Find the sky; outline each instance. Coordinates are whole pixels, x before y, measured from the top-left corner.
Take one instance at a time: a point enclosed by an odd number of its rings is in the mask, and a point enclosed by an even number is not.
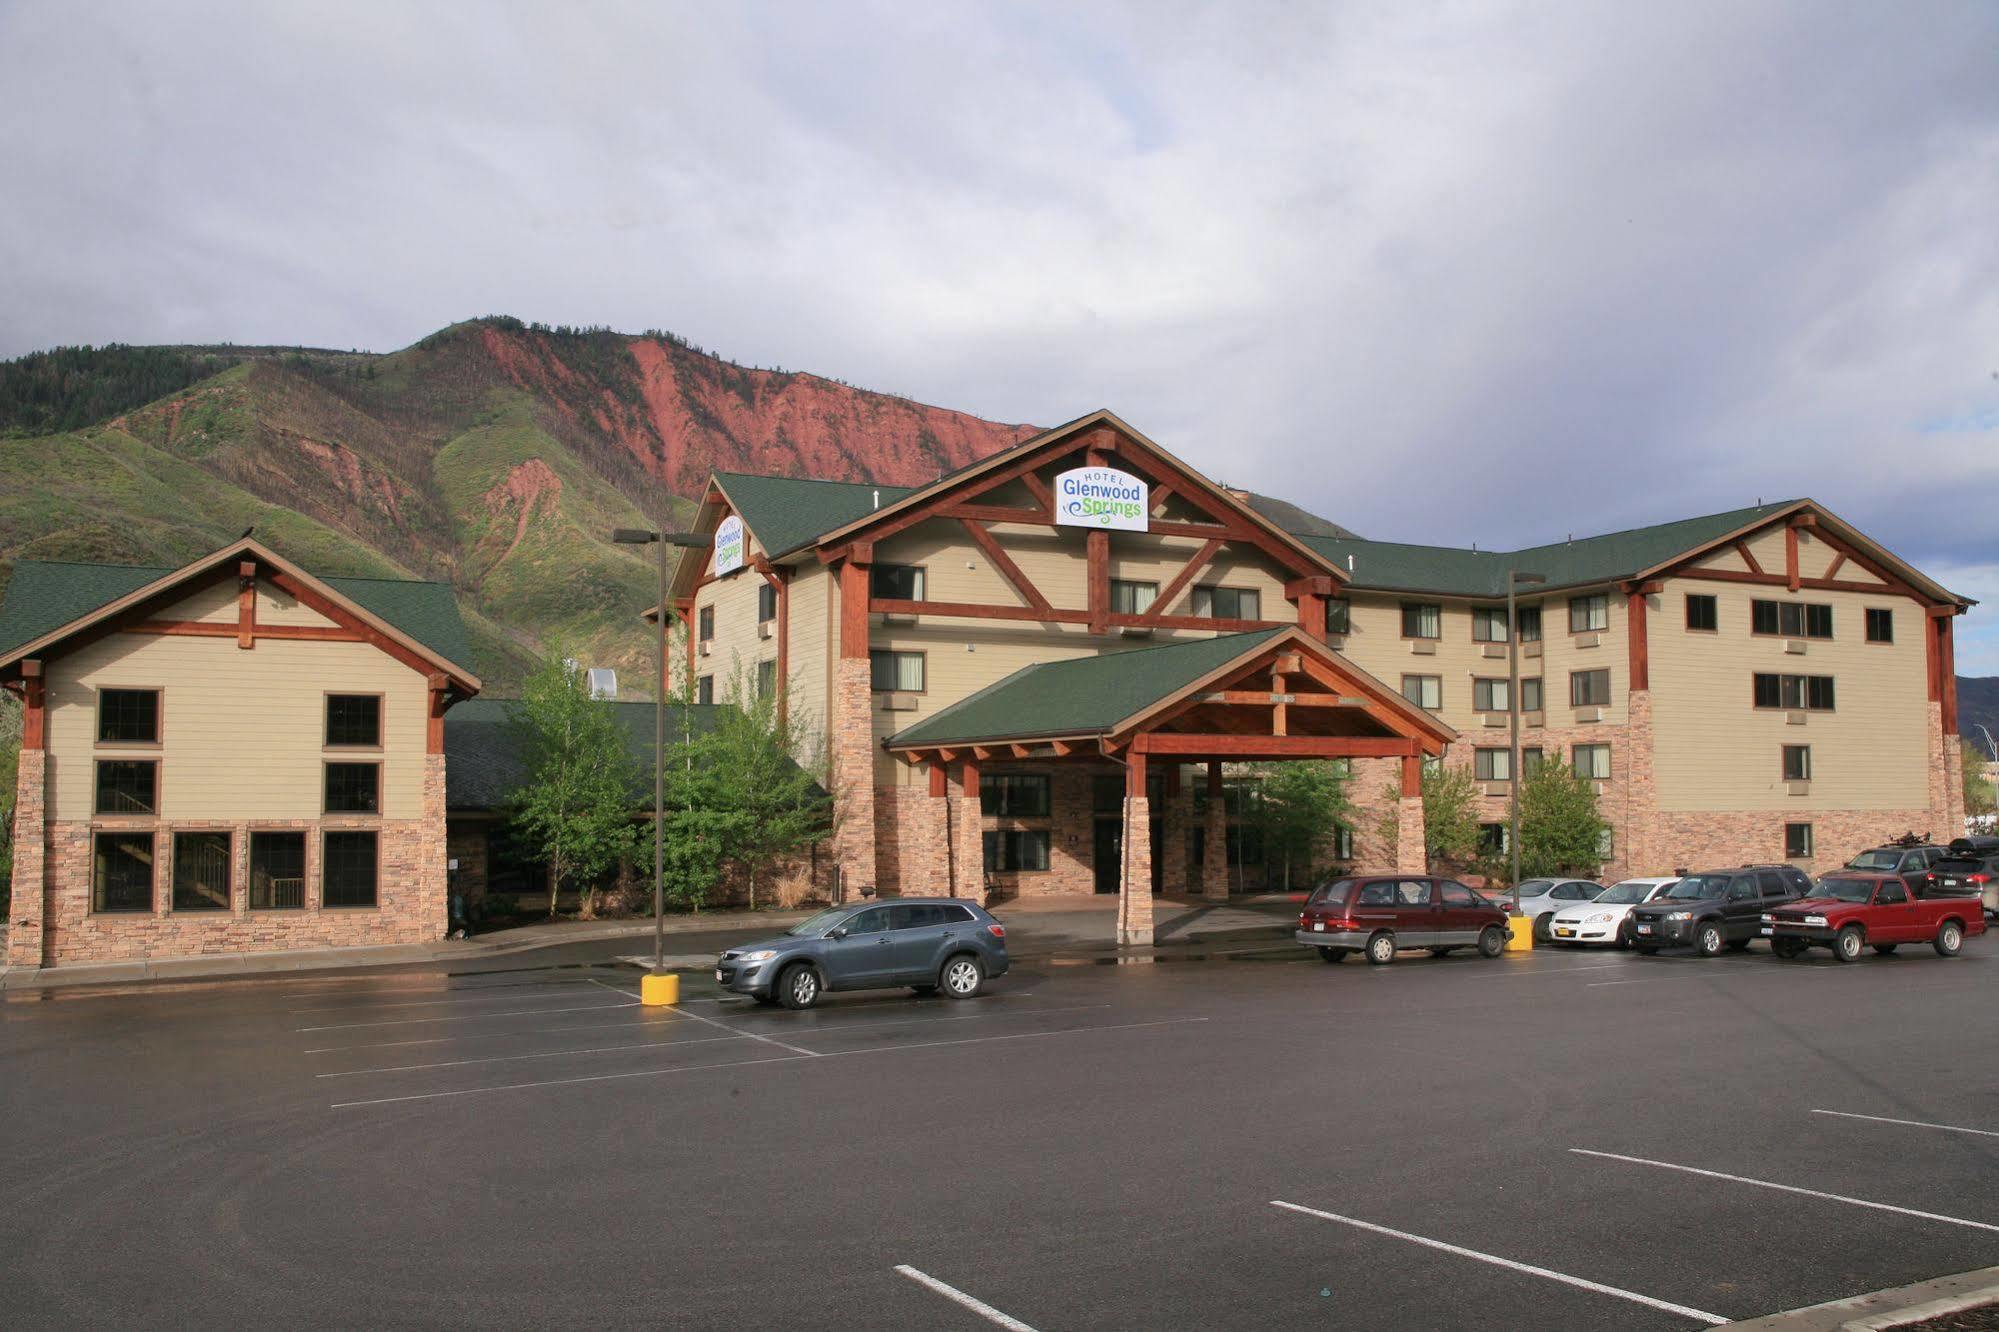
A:
[[[1105,405],[1213,476],[1292,499],[1374,538],[1508,548],[1809,494],[1981,606],[1960,624],[1960,670],[1999,675],[1999,3],[1856,2],[1019,4],[233,3],[0,1],[0,357],[58,344],[239,341],[391,350],[473,314],[676,332],[743,363],[809,370],[1008,422],[1056,423]]]

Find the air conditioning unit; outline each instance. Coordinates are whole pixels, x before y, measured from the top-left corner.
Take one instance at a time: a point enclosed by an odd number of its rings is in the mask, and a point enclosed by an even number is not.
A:
[[[1801,726],[1807,724],[1807,714],[1801,710],[1792,710],[1786,712],[1786,724]]]
[[[1420,655],[1436,655],[1438,651],[1437,641],[1430,639],[1412,639],[1410,643],[1410,649],[1413,654]]]
[[[1482,656],[1489,658],[1504,658],[1507,654],[1505,645],[1493,643],[1487,643],[1482,646]]]
[[[875,617],[878,623],[884,626],[910,626],[917,623],[917,618],[914,614],[900,613],[882,613]]]
[[[1542,643],[1538,640],[1521,644],[1521,656],[1528,658],[1538,658],[1542,656]]]
[[[1483,724],[1487,727],[1505,727],[1508,723],[1508,714],[1502,713],[1489,713],[1484,714]]]
[[[917,696],[909,693],[886,693],[878,696],[880,710],[887,712],[906,712],[915,711],[919,705]]]
[[[1795,796],[1805,796],[1810,794],[1810,782],[1806,780],[1790,780],[1786,782],[1788,794]]]
[[[1601,634],[1596,632],[1577,634],[1574,645],[1578,648],[1594,648],[1601,645]]]
[[[699,655],[705,657],[711,655],[712,651],[712,640],[704,639],[699,641]]]
[[[1487,797],[1505,797],[1511,794],[1511,783],[1493,782],[1485,785],[1483,792]]]
[[[1577,709],[1575,718],[1578,723],[1597,722],[1603,720],[1605,710],[1601,707],[1583,707]]]
[[[758,637],[763,640],[767,640],[773,637],[775,630],[773,621],[766,620],[758,622]]]
[[[1343,651],[1346,645],[1347,636],[1342,634],[1330,633],[1325,636],[1325,644],[1329,649],[1337,652]]]
[[[1792,639],[1786,639],[1784,646],[1784,650],[1787,654],[1802,655],[1807,652],[1807,645],[1804,640]]]
[[[1540,711],[1523,713],[1523,724],[1530,728],[1543,728],[1545,724],[1545,713]]]

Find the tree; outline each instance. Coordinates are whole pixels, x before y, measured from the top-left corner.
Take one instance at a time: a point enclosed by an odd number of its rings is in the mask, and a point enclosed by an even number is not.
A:
[[[1601,815],[1595,785],[1557,757],[1550,756],[1526,777],[1519,792],[1521,875],[1531,877],[1562,876],[1594,877],[1603,863],[1603,842],[1611,827]]]
[[[1991,816],[1999,811],[1999,793],[1992,778],[1986,776],[1988,757],[1972,740],[1961,738],[1963,805],[1967,817]]]
[[[745,871],[750,908],[755,910],[757,875],[824,837],[830,826],[830,798],[811,773],[813,737],[778,713],[776,690],[752,690],[739,666],[733,676],[728,699],[734,706],[720,715],[712,735],[713,759],[718,765],[724,807],[739,816],[729,821],[727,855]]]
[[[1327,760],[1304,760],[1275,763],[1259,768],[1261,799],[1252,805],[1251,816],[1262,837],[1267,865],[1281,861],[1284,887],[1290,889],[1294,865],[1310,878],[1317,846],[1337,828],[1351,828],[1351,806],[1347,793],[1348,773],[1339,765]]]
[[[1424,762],[1421,780],[1421,797],[1424,814],[1426,859],[1431,863],[1473,864],[1478,858],[1480,837],[1478,791],[1469,767]],[[1395,777],[1384,786],[1382,796],[1385,811],[1380,822],[1381,835],[1392,851],[1398,841],[1401,780]]]
[[[594,916],[595,880],[631,849],[635,836],[634,815],[641,806],[639,778],[625,738],[610,708],[590,697],[584,674],[556,648],[538,663],[524,683],[522,697],[508,709],[508,721],[525,759],[523,779],[509,799],[512,828],[523,845],[535,849],[549,867],[549,916],[554,917],[561,887],[572,878],[581,884],[580,913],[585,920]]]

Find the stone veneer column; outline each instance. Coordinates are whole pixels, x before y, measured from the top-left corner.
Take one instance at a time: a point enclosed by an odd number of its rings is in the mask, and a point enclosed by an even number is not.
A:
[[[1179,790],[1166,799],[1162,822],[1163,847],[1153,849],[1154,853],[1162,857],[1162,891],[1169,895],[1185,895],[1192,891],[1190,879],[1189,832],[1193,825],[1193,797],[1189,785],[1183,781]]]
[[[1226,845],[1227,819],[1225,802],[1220,796],[1210,792],[1205,813],[1204,850],[1202,872],[1204,897],[1213,901],[1226,901],[1230,894]]]
[[[875,792],[872,698],[869,661],[865,658],[836,660],[831,717],[827,720],[831,743],[836,825],[832,848],[847,900],[854,900],[862,887],[876,887]]]
[[[1150,840],[1150,802],[1146,796],[1127,797],[1124,806],[1121,879],[1118,917],[1117,940],[1120,945],[1150,945],[1154,938],[1154,918],[1151,879],[1152,851]]]
[[[983,905],[987,902],[983,844],[984,820],[976,786],[970,796],[955,794],[942,801],[933,800],[928,803],[949,805],[949,835],[953,849],[950,882],[945,890],[952,896],[969,899]]]
[[[1966,835],[1963,772],[1964,753],[1960,735],[1944,734],[1941,738],[1943,750],[1944,788],[1944,804],[1942,814],[1945,830],[1935,835],[1936,840],[1942,842]]]
[[[446,756],[441,753],[426,754],[422,806],[422,820],[418,834],[419,867],[416,878],[418,922],[433,922],[436,938],[443,939],[449,932],[449,864],[446,806]]]
[[[1660,863],[1658,813],[1654,768],[1654,738],[1649,690],[1631,692],[1627,698],[1627,749],[1623,779],[1629,816],[1620,842],[1614,845],[1611,864],[1623,867],[1619,878],[1665,874],[1670,867]],[[1605,814],[1615,826],[1614,810],[1604,810]],[[1613,877],[1606,868],[1605,883]]]
[[[46,750],[22,748],[17,765],[17,792],[13,826],[12,890],[6,961],[10,967],[41,967],[44,963],[44,938],[47,901],[45,862]]]
[[[1399,800],[1397,823],[1396,872],[1407,874],[1427,874],[1428,866],[1425,839],[1425,821],[1423,803],[1420,796],[1404,796]]]

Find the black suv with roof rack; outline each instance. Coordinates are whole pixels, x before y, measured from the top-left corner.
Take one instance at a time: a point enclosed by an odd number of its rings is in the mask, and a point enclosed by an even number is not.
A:
[[[1990,918],[1999,919],[1999,836],[1968,836],[1952,840],[1944,857],[1934,862],[1930,871],[1934,881],[1931,893],[1941,896],[1977,896],[1981,898],[1984,912]]]
[[[1846,863],[1844,869],[1899,874],[1914,892],[1921,896],[1936,885],[1936,876],[1930,867],[1948,855],[1947,848],[1911,833],[1858,854]]]
[[[1746,866],[1687,874],[1660,896],[1630,909],[1629,916],[1633,946],[1640,954],[1656,954],[1661,948],[1690,945],[1702,956],[1716,956],[1726,949],[1743,950],[1760,935],[1762,913],[1810,894],[1813,886],[1809,877],[1791,864]]]

